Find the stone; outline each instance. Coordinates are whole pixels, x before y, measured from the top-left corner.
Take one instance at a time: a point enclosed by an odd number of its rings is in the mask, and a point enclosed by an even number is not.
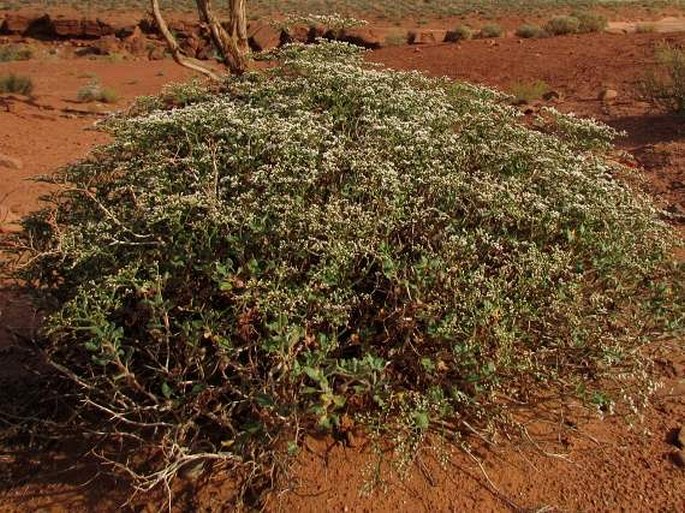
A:
[[[408,33],[407,40],[409,44],[429,44],[439,42],[443,42],[447,34],[447,30],[421,30],[417,31],[411,31]]]
[[[542,95],[542,99],[545,101],[559,101],[562,99],[562,95],[558,91],[552,90],[547,92],[546,92]]]
[[[163,60],[166,56],[166,51],[164,48],[155,45],[149,49],[147,53],[148,59],[154,61]]]
[[[323,27],[298,25],[281,30],[279,37],[279,46],[292,43],[304,43],[306,44],[315,42],[317,38],[323,37],[324,33]]]
[[[613,101],[617,99],[619,94],[617,90],[609,88],[608,88],[601,90],[598,96],[598,97],[601,101],[608,102]]]
[[[252,51],[257,52],[266,51],[278,47],[281,37],[281,32],[270,25],[265,23],[255,23],[248,26],[248,43]]]
[[[685,450],[679,450],[679,451],[672,453],[671,457],[675,465],[681,468],[685,468]]]
[[[16,232],[21,230],[21,217],[15,212],[6,206],[4,205],[0,205],[0,233],[5,233]]]
[[[4,19],[0,25],[0,34],[17,35],[21,35],[26,33],[30,25],[32,20],[26,16],[18,14],[8,13],[4,18]]]
[[[676,443],[680,449],[685,449],[685,426],[681,426],[676,436]]]
[[[368,49],[378,49],[382,47],[382,42],[378,33],[373,29],[366,27],[359,28],[344,30],[337,39],[341,41],[349,43]]]
[[[125,38],[123,42],[124,47],[127,51],[133,55],[144,55],[148,49],[147,46],[147,39],[140,27],[136,26],[133,30],[132,34]]]
[[[117,37],[113,34],[109,34],[98,39],[94,45],[97,50],[97,55],[112,55],[117,53],[120,51],[121,43]]]
[[[32,19],[24,34],[31,37],[39,39],[52,38],[54,37],[52,21],[48,14]]]
[[[0,167],[8,168],[10,169],[19,170],[23,168],[23,164],[21,160],[4,154],[0,154]]]
[[[58,17],[51,20],[52,33],[57,37],[65,39],[97,39],[104,36],[114,34],[115,30],[112,26],[98,19],[88,19],[86,18],[78,19]]]

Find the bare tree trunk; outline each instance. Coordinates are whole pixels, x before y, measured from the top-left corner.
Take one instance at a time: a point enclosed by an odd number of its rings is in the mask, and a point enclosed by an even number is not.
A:
[[[232,74],[238,75],[243,74],[247,67],[247,60],[246,55],[249,50],[247,38],[247,30],[245,0],[228,0],[229,16],[228,32],[214,13],[211,0],[196,0],[199,19],[209,30],[211,39],[223,63]],[[215,80],[220,80],[219,76],[200,62],[185,55],[178,44],[176,39],[169,29],[167,24],[162,15],[158,0],[150,0],[154,17],[159,28],[175,61],[183,66],[203,74]]]
[[[246,10],[245,6],[246,0],[229,0],[229,10],[230,14],[229,23],[229,32],[235,36],[238,48],[242,54],[246,54],[249,50],[247,32]]]
[[[245,0],[229,0],[229,9],[230,21],[229,28],[232,33],[227,32],[215,15],[211,4],[211,0],[196,0],[197,7],[201,22],[206,24],[209,28],[212,40],[224,63],[233,74],[240,75],[246,70],[247,62],[245,55],[247,51]],[[237,31],[241,23],[237,20],[235,31],[233,25],[233,19],[242,20],[243,32],[245,40],[244,50],[239,44],[239,36]]]

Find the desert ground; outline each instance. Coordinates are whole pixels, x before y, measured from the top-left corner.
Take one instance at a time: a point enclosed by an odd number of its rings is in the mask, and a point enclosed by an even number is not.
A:
[[[447,462],[435,455],[444,449],[425,448],[405,477],[396,477],[363,436],[344,443],[329,437],[308,439],[287,479],[266,499],[265,511],[406,512],[574,511],[676,512],[685,510],[685,471],[677,445],[677,431],[685,426],[685,355],[683,339],[654,340],[650,346],[663,384],[640,419],[598,415],[570,402],[561,418],[542,403],[527,422],[530,438],[477,444],[471,453],[447,447]],[[595,118],[626,133],[616,143],[626,154],[623,159],[644,178],[643,186],[670,215],[670,222],[685,236],[685,118],[649,102],[639,87],[646,71],[657,69],[655,53],[661,45],[685,47],[685,11],[666,2],[658,7],[632,6],[604,11],[611,21],[607,32],[526,39],[513,34],[521,22],[536,23],[564,10],[488,13],[488,21],[475,12],[445,18],[408,16],[401,22],[370,18],[380,48],[368,52],[368,60],[388,67],[479,83],[527,97],[531,84],[544,82],[544,94],[519,99],[520,108],[527,116],[546,105],[581,116]],[[138,96],[158,93],[165,84],[188,80],[193,75],[165,56],[158,36],[132,29],[144,15],[144,8],[109,9],[90,1],[86,15],[124,29],[123,37],[68,34],[51,37],[13,32],[6,22],[0,33],[0,46],[30,45],[31,59],[0,62],[0,75],[14,73],[31,77],[34,87],[30,96],[0,93],[0,233],[18,230],[18,219],[39,207],[47,186],[30,180],[86,155],[94,146],[108,142],[94,124],[110,112],[127,107]],[[0,512],[164,511],[166,491],[133,494],[124,482],[104,475],[95,457],[85,454],[77,442],[42,441],[38,432],[34,438],[0,444]],[[40,325],[40,316],[15,283],[6,278],[0,291],[0,412],[40,393],[42,369],[31,341]],[[234,487],[222,475],[208,471],[182,476],[175,485],[172,511],[226,511]],[[53,19],[79,20],[84,14],[72,5],[36,2],[29,6],[0,2],[0,20],[36,19],[46,13]],[[459,22],[479,26],[494,20],[507,30],[503,37],[446,43],[439,40],[443,32]],[[109,101],[86,102],[78,92],[95,82],[115,93]],[[405,44],[404,35],[411,30],[421,35],[422,44]],[[179,23],[192,21],[191,12],[173,14]],[[387,471],[375,480],[377,466]]]

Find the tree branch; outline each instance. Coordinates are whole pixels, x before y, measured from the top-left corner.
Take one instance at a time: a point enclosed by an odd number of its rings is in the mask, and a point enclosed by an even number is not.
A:
[[[167,24],[162,15],[158,0],[150,0],[153,15],[161,33],[165,40],[175,62],[184,67],[203,74],[213,80],[219,82],[223,81],[221,77],[195,59],[189,58],[184,54],[175,38],[169,29]]]

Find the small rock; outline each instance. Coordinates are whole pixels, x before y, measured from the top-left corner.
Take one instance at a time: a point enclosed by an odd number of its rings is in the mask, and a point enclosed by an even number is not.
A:
[[[411,31],[408,33],[407,40],[409,44],[428,44],[432,43],[441,42],[445,39],[447,32],[446,30],[420,30],[418,31]]]
[[[557,101],[561,100],[561,95],[558,91],[552,90],[547,92],[542,95],[542,99],[546,101]]]
[[[194,481],[198,479],[202,474],[204,470],[204,462],[200,461],[200,462],[193,465],[189,465],[185,467],[181,470],[180,474],[183,478]]]
[[[31,23],[31,19],[23,15],[10,13],[6,15],[2,23],[0,23],[0,33],[5,34],[18,34],[18,35],[26,33]]]
[[[676,443],[681,449],[685,449],[685,426],[684,426],[679,429],[676,439]]]
[[[681,468],[685,468],[685,451],[681,450],[676,452],[672,453],[672,459],[675,465]]]
[[[141,55],[145,53],[147,49],[147,39],[142,30],[139,26],[136,26],[131,34],[124,39],[124,46],[131,54],[136,55]]]
[[[351,29],[347,29],[342,32],[337,39],[341,41],[350,43],[368,49],[378,49],[382,47],[382,42],[378,33],[372,29],[361,27],[363,28]]]
[[[19,170],[23,168],[23,164],[21,160],[2,154],[0,154],[0,167],[6,167],[6,168]]]
[[[162,48],[157,46],[153,46],[148,52],[148,59],[154,61],[159,60],[163,60],[166,56],[165,51],[166,50]]]
[[[618,95],[618,91],[614,90],[616,89],[610,89],[608,88],[603,90],[599,93],[598,97],[601,101],[608,102],[617,99]]]
[[[16,232],[21,230],[21,217],[17,213],[13,211],[9,208],[3,205],[0,205],[0,233],[7,233]]]
[[[248,43],[251,49],[257,52],[270,50],[277,47],[280,42],[280,32],[267,23],[252,23],[248,28]]]

